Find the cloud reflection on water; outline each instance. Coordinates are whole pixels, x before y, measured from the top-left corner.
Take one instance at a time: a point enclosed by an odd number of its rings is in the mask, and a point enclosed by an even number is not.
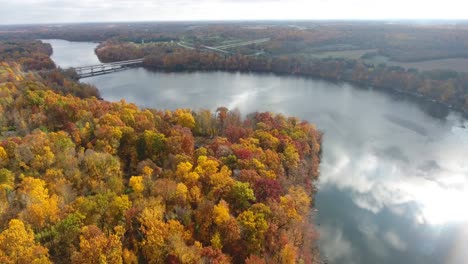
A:
[[[341,230],[339,226],[329,226],[337,230],[345,246],[348,239],[360,237],[360,243],[351,240],[351,244],[358,244],[375,256],[367,261],[362,256],[356,256],[357,262],[370,262],[380,259],[395,259],[396,250],[402,254],[412,254],[419,249],[425,257],[435,251],[438,237],[437,232],[426,235],[428,226],[445,224],[466,219],[467,215],[461,213],[462,201],[466,201],[468,168],[463,157],[468,157],[468,146],[461,138],[465,138],[464,129],[458,123],[456,116],[448,116],[446,120],[437,120],[422,113],[415,105],[397,101],[376,92],[353,88],[348,85],[330,87],[329,83],[302,79],[279,77],[268,75],[250,75],[219,73],[172,74],[150,73],[140,69],[118,73],[123,82],[137,75],[139,90],[130,92],[126,90],[102,89],[104,98],[130,98],[140,105],[162,108],[186,107],[215,109],[219,106],[238,108],[243,114],[255,111],[273,111],[296,116],[315,122],[325,133],[324,149],[319,186],[321,192],[326,192],[329,186],[351,198],[353,210],[360,213],[342,216],[360,218],[366,211],[376,216],[367,221],[377,226],[373,232]],[[377,217],[384,212],[394,225],[409,225],[401,229],[391,229],[383,224]],[[93,78],[98,87],[115,87],[116,80],[109,80],[103,77]],[[322,234],[323,249],[336,240],[332,237]],[[421,249],[406,240],[428,240]],[[159,81],[157,87],[145,88],[147,79]],[[338,257],[347,254],[346,245],[336,257],[338,263],[347,258]],[[404,232],[416,232],[413,238],[404,236]],[[319,212],[320,217],[327,219],[331,216]],[[414,262],[424,262],[419,258],[415,258]],[[144,91],[152,91],[153,96]]]

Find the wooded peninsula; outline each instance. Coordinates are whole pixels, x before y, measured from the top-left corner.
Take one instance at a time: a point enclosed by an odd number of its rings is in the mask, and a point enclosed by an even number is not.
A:
[[[95,87],[77,82],[73,72],[56,69],[50,58],[51,48],[38,41],[9,41],[0,44],[0,176],[0,263],[259,263],[318,263],[319,255],[315,243],[318,237],[311,218],[314,188],[314,180],[318,178],[322,135],[314,126],[295,118],[269,113],[253,113],[243,117],[236,111],[220,107],[216,111],[181,109],[170,111],[140,108],[124,101],[113,103],[101,100]]]

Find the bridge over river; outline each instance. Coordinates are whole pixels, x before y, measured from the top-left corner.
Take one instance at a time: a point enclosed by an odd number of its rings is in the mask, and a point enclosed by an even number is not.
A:
[[[140,58],[141,59],[136,59],[116,62],[93,65],[78,67],[73,68],[76,72],[80,78],[84,78],[89,77],[106,74],[127,69],[132,67],[136,67],[141,66],[144,59]]]
[[[136,67],[140,66],[143,62],[144,58],[139,58],[141,59],[137,59],[122,61],[86,66],[79,67],[75,67],[74,69],[78,75],[79,78],[85,78],[100,75],[106,74],[127,69],[127,68]],[[265,38],[254,40],[237,42],[214,47],[208,46],[200,46],[206,50],[218,52],[226,54],[232,54],[232,52],[226,50],[228,49],[255,44],[259,44],[270,41],[270,38]],[[182,41],[176,44],[180,46],[189,49],[197,49],[194,47],[190,46],[191,44]],[[254,56],[262,54],[264,52],[258,52],[249,56]]]

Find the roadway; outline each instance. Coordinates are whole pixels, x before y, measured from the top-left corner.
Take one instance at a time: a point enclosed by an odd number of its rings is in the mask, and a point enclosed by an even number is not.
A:
[[[256,44],[260,44],[272,40],[269,38],[264,38],[262,39],[253,40],[249,41],[246,41],[235,43],[225,45],[215,46],[216,47],[203,45],[201,47],[205,49],[222,53],[226,54],[230,54],[233,53],[225,49],[229,49],[244,46]],[[181,41],[176,44],[179,46],[192,50],[196,49],[197,48],[187,45],[190,44],[183,41]]]

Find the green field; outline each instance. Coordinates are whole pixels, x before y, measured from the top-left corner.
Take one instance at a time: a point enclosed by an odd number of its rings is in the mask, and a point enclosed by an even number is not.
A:
[[[368,63],[377,64],[383,63],[389,66],[397,66],[402,67],[407,69],[412,68],[417,69],[420,71],[428,71],[437,69],[450,70],[461,72],[468,72],[468,58],[452,58],[442,59],[430,60],[415,62],[401,62],[393,61],[388,58],[384,56],[375,56],[371,59],[364,60]]]
[[[377,50],[371,49],[358,49],[354,50],[348,50],[332,51],[309,53],[303,54],[311,58],[317,58],[321,59],[326,58],[337,58],[356,59],[360,59],[362,55],[363,55],[370,52],[374,52]]]

